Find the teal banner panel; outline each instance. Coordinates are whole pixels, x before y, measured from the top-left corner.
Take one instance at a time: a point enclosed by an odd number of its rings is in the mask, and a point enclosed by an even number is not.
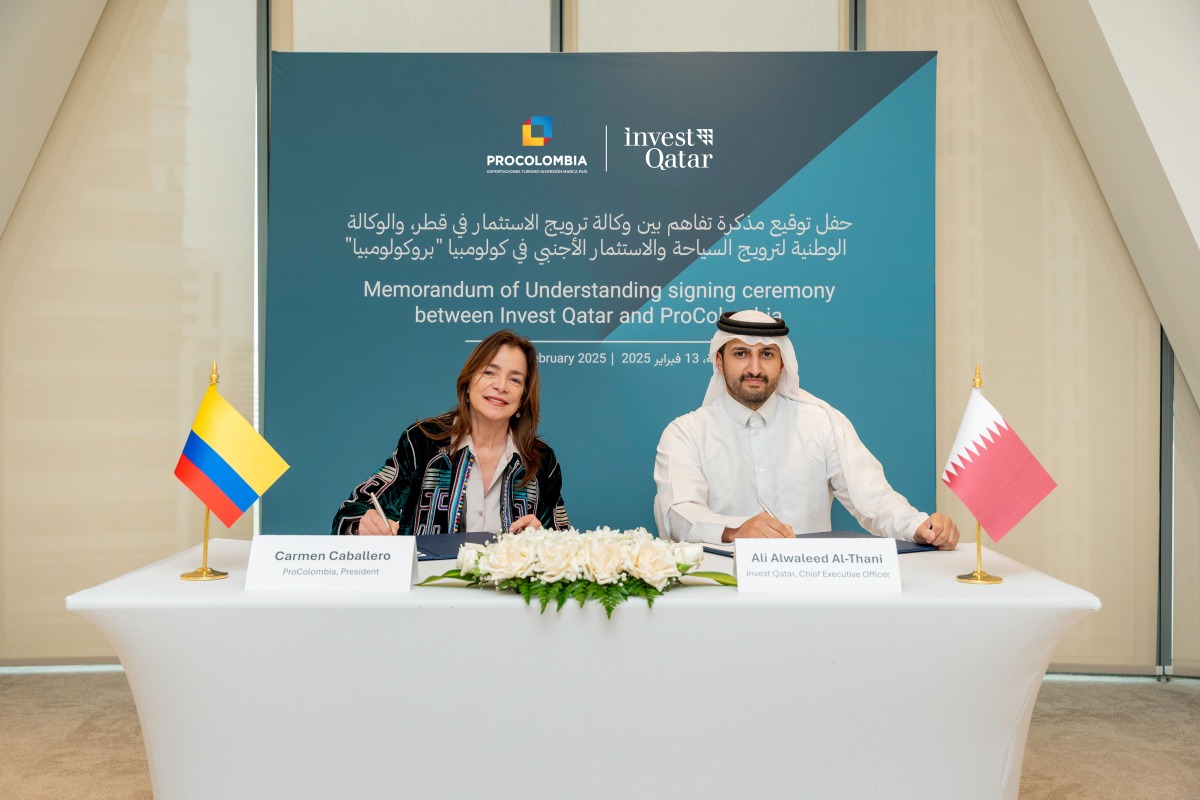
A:
[[[292,467],[263,499],[263,533],[327,533],[340,500],[388,459],[405,426],[453,407],[456,374],[476,342],[503,327],[533,339],[541,357],[543,437],[563,466],[565,502],[574,526],[653,527],[653,461],[658,438],[668,421],[699,406],[711,371],[706,347],[721,312],[754,308],[786,318],[799,357],[801,385],[845,412],[898,489],[918,508],[933,511],[937,477],[934,420],[934,167],[936,56],[931,52],[855,53],[507,54],[372,54],[278,53],[273,55],[265,338],[264,434]],[[834,526],[858,529],[851,516],[835,506]]]

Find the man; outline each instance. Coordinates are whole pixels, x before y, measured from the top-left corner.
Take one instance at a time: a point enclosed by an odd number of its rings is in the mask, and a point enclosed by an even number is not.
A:
[[[709,348],[714,371],[702,408],[674,420],[664,431],[658,449],[654,473],[657,489],[655,515],[661,537],[684,541],[728,543],[739,537],[791,537],[798,533],[829,531],[831,500],[836,497],[868,531],[876,535],[927,543],[948,550],[956,548],[960,533],[952,520],[939,513],[927,515],[915,509],[887,483],[881,465],[867,450],[844,415],[799,387],[797,360],[784,321],[756,311],[723,314]]]

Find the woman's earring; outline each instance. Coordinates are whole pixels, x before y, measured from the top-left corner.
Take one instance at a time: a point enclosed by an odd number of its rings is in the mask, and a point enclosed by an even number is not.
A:
[[[521,412],[518,410],[515,415],[515,417],[519,419],[521,415]]]

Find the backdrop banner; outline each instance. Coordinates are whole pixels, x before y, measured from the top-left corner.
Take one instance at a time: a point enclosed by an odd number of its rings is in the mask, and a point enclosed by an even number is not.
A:
[[[898,490],[920,509],[934,511],[936,480],[934,381],[934,180],[936,56],[932,52],[857,53],[503,54],[367,54],[279,53],[273,54],[265,340],[264,435],[292,466],[263,500],[264,534],[328,533],[334,512],[349,491],[386,462],[405,426],[453,407],[455,376],[476,342],[502,327],[531,338],[539,349],[543,436],[563,465],[565,506],[576,528],[654,526],[652,469],[659,435],[670,420],[699,406],[711,371],[706,348],[721,312],[754,308],[786,318],[799,357],[801,386],[845,412]],[[858,528],[835,502],[834,527]]]

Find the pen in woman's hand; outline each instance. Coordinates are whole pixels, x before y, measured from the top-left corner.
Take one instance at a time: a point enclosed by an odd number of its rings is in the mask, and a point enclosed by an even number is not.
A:
[[[390,533],[390,527],[389,522],[379,501],[374,493],[368,492],[368,494],[376,511],[379,515],[385,527],[388,527]]]

